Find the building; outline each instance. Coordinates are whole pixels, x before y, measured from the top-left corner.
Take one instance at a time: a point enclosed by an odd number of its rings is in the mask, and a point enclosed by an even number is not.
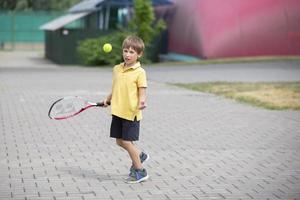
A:
[[[47,23],[40,27],[45,31],[45,57],[59,64],[78,64],[80,61],[76,52],[78,41],[90,38],[94,38],[116,31],[118,27],[126,27],[126,26],[132,15],[133,0],[85,0],[70,8],[67,14]],[[166,5],[171,5],[170,0],[152,0],[154,7],[163,7]]]
[[[228,0],[224,1],[220,0],[173,0],[175,5],[172,16],[168,25],[169,34],[168,38],[168,51],[180,54],[186,54],[202,58],[216,58],[233,57],[256,56],[272,56],[295,55],[300,55],[300,0]]]

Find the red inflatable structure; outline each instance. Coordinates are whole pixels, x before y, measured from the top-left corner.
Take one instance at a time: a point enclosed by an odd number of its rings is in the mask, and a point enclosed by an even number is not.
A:
[[[202,58],[213,58],[230,57],[253,56],[278,55],[300,55],[300,0],[205,0],[172,0],[175,4],[169,23],[169,44],[168,48],[169,52],[187,54]]]

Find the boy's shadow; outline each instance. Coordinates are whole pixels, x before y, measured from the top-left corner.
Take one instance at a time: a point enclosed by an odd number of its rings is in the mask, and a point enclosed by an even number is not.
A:
[[[125,174],[120,174],[114,173],[116,174],[108,173],[99,174],[94,170],[88,170],[82,169],[79,167],[62,167],[57,170],[63,172],[63,174],[68,174],[73,177],[73,176],[84,179],[96,179],[100,182],[107,181],[121,181],[125,176]]]

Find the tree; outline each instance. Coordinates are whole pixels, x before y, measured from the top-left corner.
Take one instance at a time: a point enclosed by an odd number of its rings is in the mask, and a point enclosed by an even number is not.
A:
[[[148,45],[160,32],[166,28],[166,25],[164,21],[160,19],[155,24],[155,19],[154,10],[152,4],[152,0],[134,0],[134,14],[132,19],[129,24],[129,26],[130,30],[137,33],[137,35],[143,39],[146,45]]]
[[[48,11],[53,10],[59,11],[68,9],[70,7],[75,4],[79,2],[81,0],[0,0],[0,8],[6,10],[17,10],[21,11],[28,10],[44,10]]]
[[[3,10],[14,10],[16,6],[17,0],[0,0],[0,8]]]
[[[76,4],[81,0],[51,0],[51,2],[50,9],[53,10],[64,10],[69,9],[72,5]]]

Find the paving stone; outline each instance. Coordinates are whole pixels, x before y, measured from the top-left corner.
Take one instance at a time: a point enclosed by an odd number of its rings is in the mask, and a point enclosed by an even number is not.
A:
[[[101,101],[110,90],[111,68],[87,68],[48,66],[43,68],[33,67],[20,67],[6,68],[0,65],[0,200],[13,199],[84,199],[127,199],[145,200],[150,199],[183,199],[282,199],[289,200],[300,199],[300,122],[300,111],[270,111],[238,103],[212,95],[190,91],[165,84],[164,82],[185,82],[197,80],[202,81],[219,79],[222,74],[229,80],[237,80],[243,69],[250,73],[240,76],[241,80],[256,80],[265,78],[265,80],[291,80],[300,79],[300,64],[278,62],[272,67],[270,63],[206,66],[160,67],[147,68],[149,74],[148,107],[144,112],[144,118],[141,124],[141,140],[137,143],[138,147],[150,154],[151,158],[144,166],[151,176],[147,182],[132,185],[124,183],[124,178],[128,174],[131,164],[128,154],[115,145],[115,140],[109,138],[110,116],[109,109],[94,108],[68,120],[56,121],[48,119],[47,112],[52,102],[58,98],[68,95],[81,95],[93,101]],[[257,78],[253,75],[262,72]]]

